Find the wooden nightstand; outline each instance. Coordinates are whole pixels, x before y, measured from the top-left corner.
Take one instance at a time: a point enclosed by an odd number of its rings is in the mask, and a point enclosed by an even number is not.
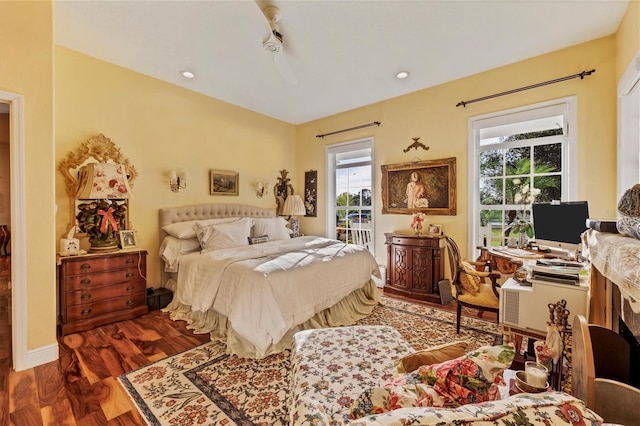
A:
[[[65,257],[58,257],[59,273],[59,293],[61,334],[63,335],[91,329],[109,323],[134,318],[148,312],[146,301],[146,260],[147,252],[143,250],[127,250],[114,252]]]
[[[440,235],[424,235],[418,236],[401,233],[385,233],[387,249],[387,279],[384,291],[414,299],[440,303],[438,283],[444,278],[444,259],[442,254],[445,237]]]

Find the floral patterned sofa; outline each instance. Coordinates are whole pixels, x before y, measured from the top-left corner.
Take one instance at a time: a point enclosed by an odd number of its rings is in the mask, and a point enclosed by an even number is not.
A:
[[[399,408],[374,414],[368,413],[363,417],[352,419],[353,406],[362,407],[363,395],[369,397],[373,389],[382,390],[403,380],[395,367],[396,361],[414,351],[395,329],[385,326],[353,326],[347,327],[301,331],[295,335],[292,353],[292,370],[290,420],[291,425],[337,426],[342,425],[362,426],[367,425],[436,425],[454,424],[477,425],[513,425],[517,424],[538,425],[562,424],[569,425],[597,425],[603,422],[598,415],[587,409],[582,401],[563,392],[547,392],[539,394],[517,394],[504,399],[464,405],[455,408],[415,407]],[[390,405],[388,397],[382,397],[382,404]]]

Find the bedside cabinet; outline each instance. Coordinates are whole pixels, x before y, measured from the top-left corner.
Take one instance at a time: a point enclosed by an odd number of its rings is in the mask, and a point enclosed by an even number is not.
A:
[[[143,250],[128,250],[115,252],[65,257],[58,257],[60,315],[61,335],[89,330],[101,325],[137,317],[148,312],[146,300],[146,260],[147,252]]]
[[[385,233],[387,249],[387,280],[384,291],[414,299],[433,302],[440,302],[438,283],[444,278],[444,265],[443,250],[445,237],[438,235],[433,236],[425,235],[418,236],[409,234],[397,233]]]

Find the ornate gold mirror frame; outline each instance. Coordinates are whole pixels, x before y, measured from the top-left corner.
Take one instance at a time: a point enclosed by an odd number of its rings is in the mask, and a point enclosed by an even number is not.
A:
[[[136,169],[113,142],[102,134],[98,134],[81,143],[79,149],[74,152],[69,152],[66,158],[59,163],[58,169],[63,175],[70,204],[71,219],[70,226],[75,224],[77,210],[76,205],[77,175],[80,167],[89,163],[100,163],[111,162],[123,165],[126,169],[128,181],[131,186],[133,181],[137,175]]]

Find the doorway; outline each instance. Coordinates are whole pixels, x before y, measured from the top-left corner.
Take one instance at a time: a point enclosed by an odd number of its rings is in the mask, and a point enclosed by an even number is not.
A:
[[[12,319],[11,298],[11,268],[10,245],[11,213],[10,203],[11,197],[10,124],[10,108],[8,103],[0,102],[0,378],[5,376],[13,366],[12,357]]]

